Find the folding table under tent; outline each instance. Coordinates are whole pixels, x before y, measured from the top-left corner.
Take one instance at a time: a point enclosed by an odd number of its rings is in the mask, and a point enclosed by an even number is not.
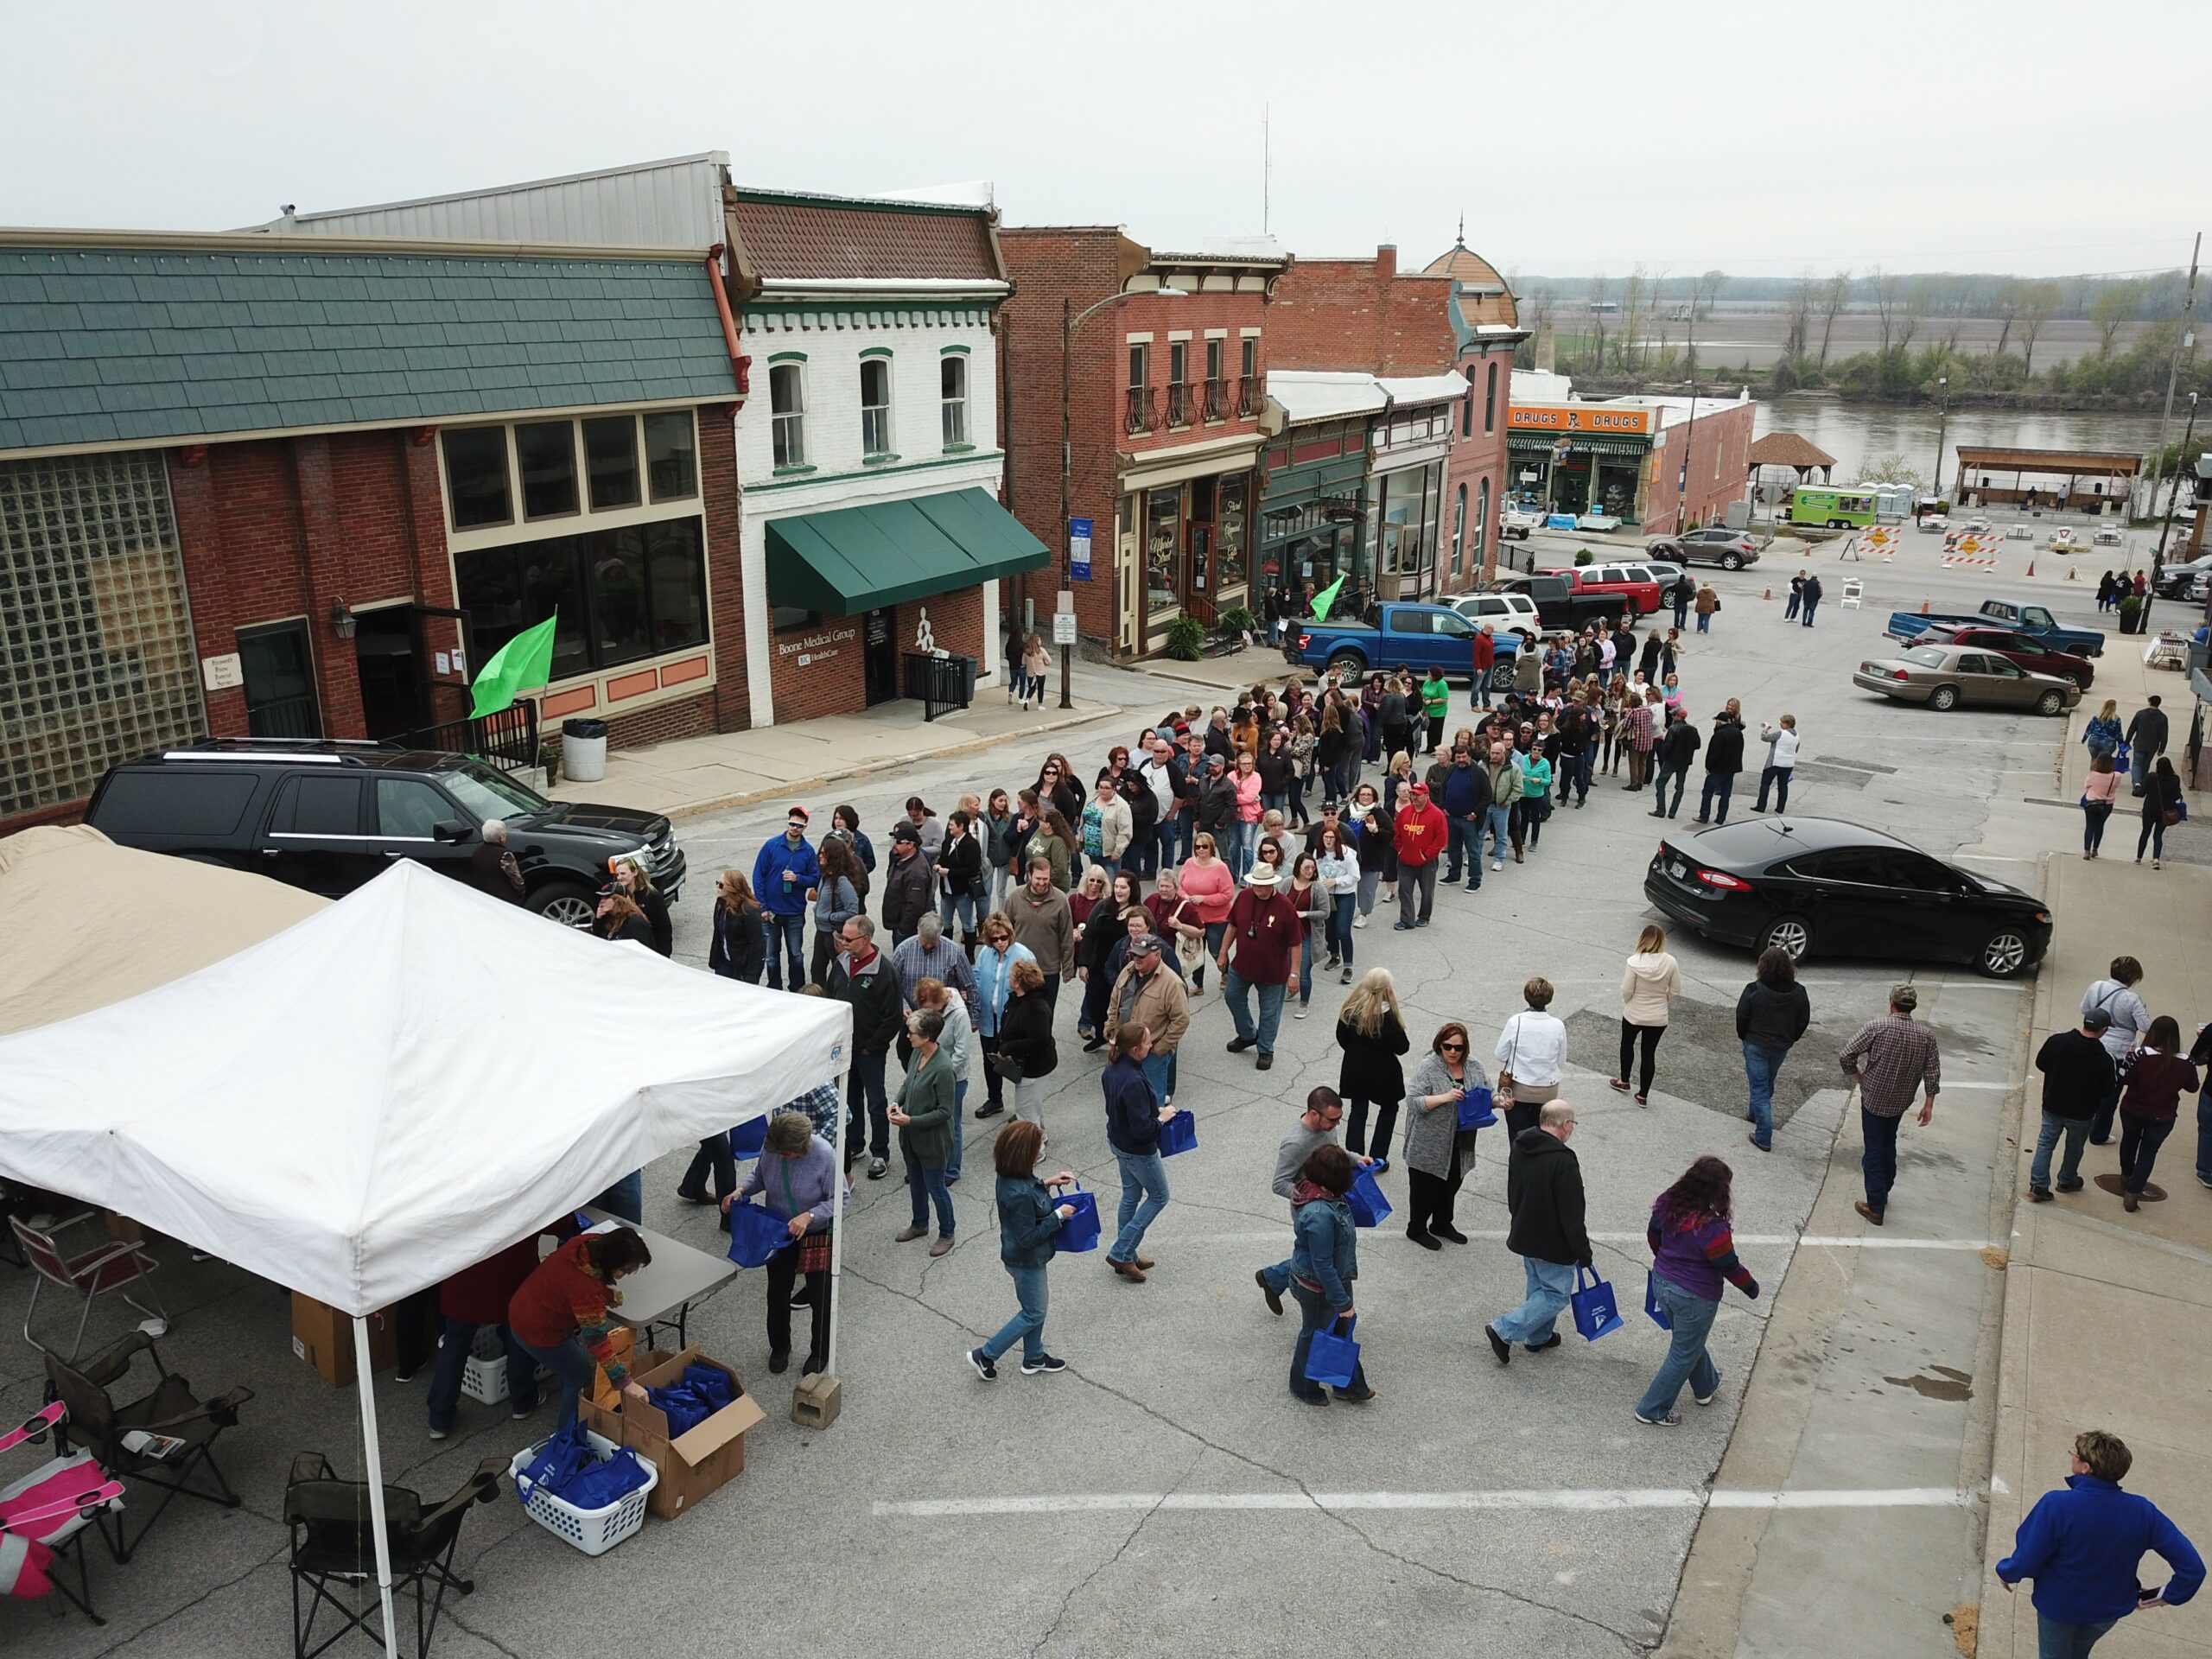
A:
[[[851,1015],[845,1005],[750,987],[564,928],[403,860],[362,889],[236,954],[122,1002],[0,1038],[0,1174],[98,1204],[353,1315],[386,1649],[397,1653],[366,1316],[521,1239],[649,1161],[793,1099],[847,1069]]]

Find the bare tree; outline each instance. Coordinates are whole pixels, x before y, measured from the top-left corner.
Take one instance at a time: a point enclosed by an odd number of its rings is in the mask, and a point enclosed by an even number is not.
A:
[[[1802,273],[1791,294],[1789,308],[1789,320],[1783,352],[1785,359],[1801,359],[1807,350],[1809,336],[1809,322],[1814,303],[1813,278],[1808,270]]]
[[[1879,355],[1886,359],[1891,348],[1893,332],[1903,300],[1897,279],[1877,264],[1870,268],[1868,279],[1872,297],[1878,315],[1880,342]]]
[[[1896,346],[1900,354],[1909,349],[1918,331],[1928,305],[1928,285],[1924,280],[1916,279],[1904,285],[1899,302]]]
[[[2013,326],[2020,313],[2023,284],[2017,279],[2008,279],[1999,287],[1992,306],[1993,314],[2001,321],[2000,333],[1990,354],[1994,358],[2001,358],[2005,353]]]
[[[1624,285],[1620,331],[1616,347],[1619,366],[1626,372],[1633,372],[1638,365],[1635,357],[1639,339],[1638,316],[1644,300],[1646,276],[1644,265],[1640,261],[1632,269]]]
[[[1817,365],[1824,369],[1829,357],[1833,329],[1837,317],[1847,305],[1852,283],[1851,273],[1847,268],[1837,270],[1827,283],[1824,296],[1823,331]]]
[[[2090,308],[2090,318],[2100,332],[2100,361],[2108,361],[2113,354],[2119,329],[2137,316],[2142,285],[2132,281],[2110,283],[2099,295]]]
[[[2057,282],[2041,281],[2025,284],[2021,291],[2018,325],[2024,345],[2024,373],[2031,378],[2033,350],[2041,331],[2063,304],[2063,295]]]
[[[1593,372],[1603,372],[1605,339],[1605,312],[1601,309],[1611,288],[1611,278],[1601,273],[1592,281],[1589,290],[1589,303],[1593,334],[1593,342],[1589,359],[1589,366]]]

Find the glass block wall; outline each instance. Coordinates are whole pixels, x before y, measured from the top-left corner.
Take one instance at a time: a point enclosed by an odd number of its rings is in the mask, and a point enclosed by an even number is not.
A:
[[[0,463],[0,818],[84,798],[112,763],[207,734],[207,723],[178,543],[162,459],[157,453],[124,453]]]

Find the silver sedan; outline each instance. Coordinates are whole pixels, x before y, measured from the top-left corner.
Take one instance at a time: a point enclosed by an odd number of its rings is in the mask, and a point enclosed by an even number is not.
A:
[[[2072,709],[2082,695],[2071,682],[2025,670],[1991,651],[1924,645],[1911,646],[1895,657],[1863,661],[1853,677],[1855,685],[1897,700],[1921,703],[1942,712],[1966,703],[2029,709],[2050,716]]]

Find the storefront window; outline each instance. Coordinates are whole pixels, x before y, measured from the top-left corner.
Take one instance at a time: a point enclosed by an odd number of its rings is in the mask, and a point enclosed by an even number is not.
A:
[[[515,428],[516,453],[522,481],[525,518],[533,519],[574,515],[578,510],[574,426],[567,422],[524,423]]]
[[[485,658],[522,630],[557,613],[552,675],[556,681],[708,640],[703,543],[699,518],[694,515],[645,525],[555,537],[508,545],[458,551],[454,555],[459,604],[470,613],[477,651]]]
[[[1181,550],[1181,491],[1179,486],[1146,492],[1145,569],[1148,609],[1154,611],[1174,607],[1179,601],[1175,578]]]
[[[1223,589],[1232,589],[1245,583],[1248,578],[1247,544],[1251,480],[1249,474],[1239,474],[1223,481],[1220,491],[1217,537],[1219,583]]]
[[[696,448],[692,413],[689,410],[647,415],[644,418],[645,446],[652,499],[656,502],[695,497],[697,493]]]
[[[507,524],[512,518],[508,484],[506,429],[502,426],[448,429],[440,435],[454,529]]]

